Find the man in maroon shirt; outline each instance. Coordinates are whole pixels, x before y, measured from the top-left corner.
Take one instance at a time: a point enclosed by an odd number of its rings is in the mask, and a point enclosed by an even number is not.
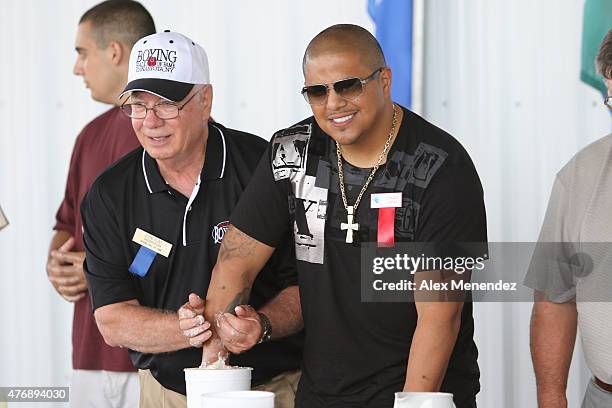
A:
[[[82,16],[79,22],[76,38],[77,59],[74,68],[74,74],[82,77],[94,100],[115,106],[90,122],[78,135],[72,154],[64,198],[56,215],[55,233],[51,241],[47,266],[48,278],[57,292],[67,301],[74,303],[74,310],[72,340],[73,346],[73,375],[70,399],[73,407],[137,407],[139,395],[138,375],[125,349],[109,347],[104,341],[95,323],[83,269],[84,254],[82,226],[79,210],[81,202],[91,184],[102,171],[115,161],[140,145],[134,133],[130,120],[118,108],[118,96],[127,82],[128,62],[132,46],[140,38],[155,32],[153,18],[139,2],[127,0],[108,0],[93,7]]]

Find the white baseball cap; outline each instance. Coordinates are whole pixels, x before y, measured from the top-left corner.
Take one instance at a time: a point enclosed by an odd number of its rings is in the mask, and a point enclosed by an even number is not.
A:
[[[130,55],[128,77],[128,83],[119,96],[121,99],[126,93],[134,91],[145,91],[171,101],[180,101],[186,97],[195,84],[209,84],[209,69],[207,55],[202,47],[184,35],[168,30],[141,38],[133,47]]]

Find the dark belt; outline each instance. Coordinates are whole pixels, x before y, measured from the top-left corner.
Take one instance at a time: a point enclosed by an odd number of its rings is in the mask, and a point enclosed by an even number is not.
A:
[[[608,392],[612,393],[612,385],[610,384],[605,383],[597,378],[596,376],[595,378],[595,382],[599,387]]]

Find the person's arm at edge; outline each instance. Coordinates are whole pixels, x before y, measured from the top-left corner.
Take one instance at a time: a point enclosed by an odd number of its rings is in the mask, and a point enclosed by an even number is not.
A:
[[[562,408],[567,407],[566,390],[569,370],[576,338],[577,326],[577,313],[575,300],[565,303],[556,303],[548,301],[544,293],[536,291],[534,295],[535,301],[533,306],[530,327],[530,347],[536,379],[538,404],[539,408]]]
[[[407,367],[406,377],[403,391],[418,392],[436,392],[440,389],[460,327],[463,302],[451,301],[432,301],[426,298],[422,301],[418,299],[419,294],[415,291],[415,305],[417,312],[417,324],[412,340]],[[443,271],[428,271],[415,274],[415,282],[418,288],[421,280],[426,277],[447,282],[448,278]]]
[[[99,329],[106,343],[113,347],[123,347],[144,353],[156,353],[169,352],[191,347],[189,340],[179,328],[177,312],[159,310],[143,306],[141,306],[136,299],[102,306],[95,310],[94,315]]]

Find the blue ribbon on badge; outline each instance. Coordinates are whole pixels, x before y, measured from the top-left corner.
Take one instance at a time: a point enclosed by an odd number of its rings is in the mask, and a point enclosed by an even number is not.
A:
[[[141,246],[132,263],[129,268],[130,272],[141,277],[146,276],[153,261],[157,253],[148,248]]]

